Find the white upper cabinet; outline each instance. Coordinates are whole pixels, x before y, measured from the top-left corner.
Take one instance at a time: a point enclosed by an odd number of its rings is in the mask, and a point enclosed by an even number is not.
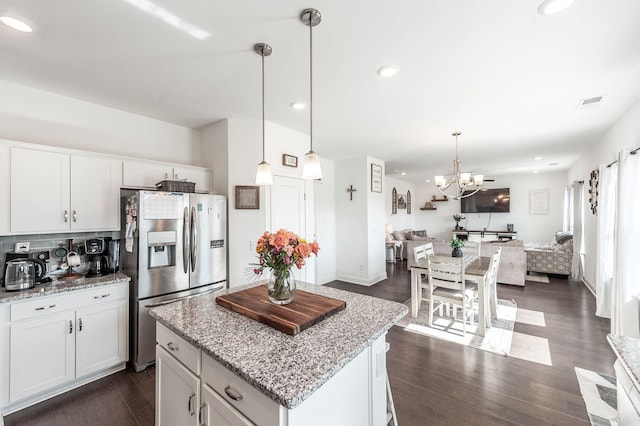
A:
[[[111,230],[119,230],[119,197],[121,161],[106,157],[76,155],[68,153],[16,147],[11,147],[10,196],[10,232],[17,233]]]
[[[129,188],[134,188],[155,189],[158,182],[165,180],[185,180],[191,182],[195,182],[195,191],[201,193],[210,193],[212,189],[212,170],[200,167],[181,165],[171,165],[171,164],[132,160],[125,160],[123,167],[123,186]]]

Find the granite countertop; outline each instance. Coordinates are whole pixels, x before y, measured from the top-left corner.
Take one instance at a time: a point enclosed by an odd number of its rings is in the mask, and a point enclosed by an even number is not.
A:
[[[640,339],[610,334],[608,334],[607,339],[624,368],[631,378],[635,387],[640,391]]]
[[[217,304],[214,298],[222,293],[203,295],[155,308],[150,311],[153,317],[238,375],[273,400],[288,408],[294,408],[321,386],[408,312],[408,308],[403,304],[322,286],[298,282],[297,289],[345,301],[347,308],[294,336],[288,335]],[[255,283],[230,289],[225,292],[233,292],[252,287]]]
[[[4,287],[0,289],[0,303],[12,302],[67,292],[101,286],[111,284],[118,282],[126,282],[130,281],[130,277],[119,272],[97,277],[81,277],[77,279],[64,281],[55,279],[53,281],[43,284],[38,284],[33,288],[28,290],[12,291],[6,291]]]

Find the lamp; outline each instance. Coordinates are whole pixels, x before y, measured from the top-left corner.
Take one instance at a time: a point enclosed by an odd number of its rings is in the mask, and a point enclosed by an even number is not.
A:
[[[272,52],[271,46],[265,43],[258,43],[254,45],[254,51],[261,56],[262,60],[262,162],[258,163],[255,184],[258,185],[273,185],[273,178],[270,164],[265,161],[265,103],[264,99],[265,97],[264,68],[264,57],[269,56]]]
[[[387,224],[385,225],[386,241],[390,241],[392,240],[391,235],[393,232],[393,228],[392,224]]]
[[[313,151],[313,77],[312,60],[313,56],[312,49],[313,45],[312,40],[312,28],[321,22],[321,15],[319,11],[313,8],[309,8],[302,11],[301,18],[302,22],[310,28],[310,94],[309,101],[310,123],[310,150],[305,155],[303,169],[303,179],[322,179],[322,171],[320,162],[320,158],[317,153]]]
[[[454,169],[453,176],[450,181],[447,182],[447,178],[444,176],[434,176],[435,183],[441,193],[450,198],[457,199],[465,198],[474,194],[479,191],[484,179],[484,175],[479,174],[472,177],[471,173],[461,172],[460,162],[458,155],[458,138],[461,134],[461,132],[453,132],[451,135],[455,137],[456,145],[456,154],[454,162]],[[445,192],[455,181],[455,192],[453,196]],[[475,185],[475,189],[465,194],[467,188]]]

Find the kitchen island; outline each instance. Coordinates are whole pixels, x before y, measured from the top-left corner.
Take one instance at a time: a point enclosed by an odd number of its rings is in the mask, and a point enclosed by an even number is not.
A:
[[[253,285],[243,286],[215,294],[205,295],[152,309],[151,314],[158,322],[156,402],[157,424],[214,424],[215,420],[223,419],[232,424],[314,425],[343,424],[386,425],[386,331],[409,311],[406,305],[326,287],[299,283],[298,289],[345,301],[346,309],[293,336],[284,333],[216,304],[216,295],[243,290]],[[180,388],[184,387],[184,401],[173,402]],[[167,404],[175,404],[175,409]]]
[[[614,365],[617,382],[617,402],[618,420],[620,425],[636,425],[640,424],[640,339],[610,334],[608,334],[607,339],[618,359]]]

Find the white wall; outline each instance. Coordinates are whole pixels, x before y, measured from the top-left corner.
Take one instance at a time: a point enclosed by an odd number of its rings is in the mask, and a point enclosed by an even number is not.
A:
[[[518,238],[527,242],[550,242],[557,231],[561,230],[562,226],[563,200],[567,177],[565,172],[552,173],[525,174],[515,175],[502,175],[497,177],[495,182],[485,184],[487,188],[510,188],[510,213],[479,213],[465,214],[466,220],[460,224],[468,229],[481,230],[485,227],[489,230],[498,231],[506,230],[509,223],[514,224],[514,229],[518,234]],[[439,199],[444,198],[433,183],[418,184],[412,194],[413,207],[411,216],[415,215],[413,229],[426,229],[428,236],[446,240],[451,239],[451,233],[455,226],[455,222],[452,217],[456,213],[460,214],[460,201],[452,200],[433,203],[438,210],[419,210],[426,202],[432,200],[433,194]],[[529,190],[548,189],[550,196],[549,215],[529,215]],[[391,188],[386,188],[390,199]],[[386,207],[390,212],[390,200]]]
[[[385,214],[385,224],[391,224],[394,231],[400,231],[406,229],[416,229],[416,218],[419,214],[419,207],[423,206],[424,202],[420,203],[420,200],[416,196],[416,188],[414,184],[409,182],[404,181],[395,177],[386,176],[383,183],[384,192]],[[398,196],[402,194],[406,197],[408,191],[410,191],[412,201],[411,214],[408,214],[406,209],[398,209],[396,214],[392,214],[392,191],[394,187],[396,189]]]
[[[321,159],[323,171],[323,180],[314,182],[314,190],[316,221],[316,238],[320,245],[320,251],[316,262],[317,266],[316,270],[317,274],[316,279],[318,284],[324,284],[336,280],[336,261],[337,257],[336,240],[336,224],[337,220],[336,213],[336,194],[335,171],[335,163],[332,161]]]
[[[201,166],[200,155],[201,148],[199,131],[103,106],[3,81],[0,81],[0,138],[30,143],[34,143],[83,150]]]
[[[585,224],[584,231],[585,253],[585,266],[584,277],[587,284],[593,289],[595,288],[596,243],[596,216],[591,213],[588,194],[590,173],[601,164],[609,164],[617,159],[618,152],[624,149],[634,149],[640,146],[640,101],[633,106],[605,133],[601,139],[576,162],[568,171],[567,183],[577,180],[584,180],[584,212]],[[638,196],[636,193],[631,196]]]
[[[336,276],[338,280],[364,285],[371,285],[386,278],[386,266],[384,258],[384,227],[385,223],[384,206],[384,193],[374,193],[370,191],[371,162],[382,165],[384,174],[384,162],[371,157],[355,158],[336,162],[336,234],[337,251],[336,270]],[[347,189],[351,184],[356,190],[351,201]]]

